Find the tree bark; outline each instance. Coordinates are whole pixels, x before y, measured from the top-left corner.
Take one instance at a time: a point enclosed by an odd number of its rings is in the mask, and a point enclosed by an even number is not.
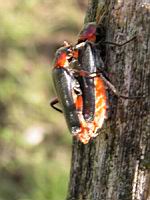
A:
[[[123,43],[136,35],[137,39],[121,47],[106,45],[105,63],[110,76],[111,81],[121,93],[127,96],[143,96],[143,98],[131,100],[127,99],[115,98],[111,92],[108,99],[110,116],[106,121],[98,136],[87,145],[81,143],[73,138],[72,155],[72,161],[68,194],[67,200],[150,200],[150,142],[149,138],[150,126],[150,115],[149,111],[150,105],[149,97],[150,89],[150,17],[150,3],[146,0],[120,0],[116,1],[112,0],[94,0],[89,2],[89,5],[86,16],[85,21],[95,21],[97,16],[103,15],[105,20],[99,26],[103,25],[106,30],[105,35],[107,41],[112,41],[118,43]]]

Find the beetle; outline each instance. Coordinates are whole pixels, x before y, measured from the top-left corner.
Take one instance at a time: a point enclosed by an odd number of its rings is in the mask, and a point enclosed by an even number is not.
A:
[[[100,52],[97,46],[94,42],[96,41],[96,24],[92,22],[92,23],[87,24],[80,33],[77,45],[74,46],[72,55],[77,61],[74,66],[75,71],[75,75],[80,85],[81,91],[82,89],[83,107],[83,115],[86,122],[92,123],[94,128],[94,133],[91,137],[97,136],[96,135],[97,129],[100,129],[102,126],[106,117],[107,101],[106,89],[105,84],[103,80],[99,75],[98,73],[103,71],[104,69],[104,64],[101,58]],[[79,51],[77,53],[73,53],[77,51]]]
[[[84,26],[79,35],[77,44],[73,46],[72,50],[73,64],[74,62],[73,68],[75,73],[74,75],[77,79],[79,83],[82,92],[83,104],[83,116],[86,122],[93,124],[94,133],[90,136],[94,138],[97,134],[97,130],[101,128],[106,118],[108,104],[107,101],[107,96],[106,87],[110,89],[115,95],[115,96],[127,99],[134,99],[140,97],[128,97],[123,95],[119,93],[112,83],[110,82],[105,70],[104,63],[102,59],[101,53],[99,49],[103,44],[108,44],[118,46],[120,47],[130,42],[137,38],[134,36],[129,40],[121,44],[119,44],[112,42],[104,41],[96,42],[97,36],[97,26],[95,22],[90,22]]]
[[[78,85],[76,80],[68,69],[69,65],[67,58],[67,52],[68,48],[67,47],[63,47],[59,49],[58,49],[56,53],[54,64],[54,67],[52,71],[52,76],[56,92],[59,100],[62,106],[65,117],[69,128],[73,135],[79,132],[80,130],[80,122],[77,113],[75,102],[75,98],[78,98],[79,95],[80,97],[80,93],[78,96],[76,94],[76,88],[78,88]],[[58,109],[57,109],[57,110],[61,111]]]

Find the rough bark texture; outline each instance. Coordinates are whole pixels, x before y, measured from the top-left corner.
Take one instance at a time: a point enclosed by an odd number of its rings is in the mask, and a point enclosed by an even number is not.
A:
[[[147,95],[140,100],[129,100],[113,98],[109,103],[109,109],[111,112],[109,119],[105,123],[98,137],[85,146],[76,140],[73,141],[72,162],[68,195],[67,199],[72,200],[146,200],[150,199],[150,143],[149,139],[150,125],[150,117],[149,113],[150,103],[149,95],[150,91],[150,40],[150,3],[145,0],[120,0],[116,1],[110,0],[94,0],[89,3],[89,7],[85,22],[94,21],[96,17],[103,10],[107,10],[103,24],[106,28],[106,40],[121,43],[137,35],[137,40],[133,41],[122,47],[114,47],[107,45],[106,61],[111,81],[122,94],[130,96],[134,96]],[[108,96],[114,96],[112,94]]]

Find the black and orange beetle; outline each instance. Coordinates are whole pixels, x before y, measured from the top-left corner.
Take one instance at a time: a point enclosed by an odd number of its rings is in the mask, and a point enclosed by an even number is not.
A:
[[[68,47],[61,47],[61,48],[57,50],[55,59],[54,63],[54,67],[52,70],[52,75],[55,88],[60,104],[61,103],[64,115],[65,115],[66,121],[71,132],[71,133],[75,134],[79,132],[80,128],[80,122],[78,116],[77,107],[75,102],[75,98],[77,102],[77,100],[81,95],[81,93],[78,82],[77,81],[68,69],[69,67],[69,63],[67,58],[68,54]],[[56,107],[54,107],[54,103],[58,103],[57,102],[56,98],[55,101],[51,102],[51,105],[55,108],[60,111],[61,110]]]
[[[86,122],[89,122],[93,124],[95,135],[96,135],[97,130],[102,127],[103,124],[106,117],[107,101],[106,91],[104,82],[100,75],[101,75],[104,70],[104,64],[101,58],[100,52],[95,42],[96,40],[96,24],[92,22],[86,25],[81,32],[79,36],[78,43],[74,48],[76,52],[77,51],[79,52],[74,55],[78,55],[77,60],[78,61],[74,67],[74,68],[79,72],[75,74],[78,81],[79,82],[82,93],[83,101],[83,115]]]

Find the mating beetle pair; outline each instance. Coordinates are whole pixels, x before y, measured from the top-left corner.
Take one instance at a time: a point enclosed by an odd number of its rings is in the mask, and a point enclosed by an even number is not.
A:
[[[51,106],[57,110],[61,112],[61,110],[54,106],[58,101],[61,103],[68,127],[71,133],[78,138],[82,142],[85,144],[89,142],[90,139],[97,136],[97,130],[102,127],[104,120],[106,116],[106,92],[104,83],[100,76],[97,76],[98,68],[100,72],[104,65],[102,60],[99,54],[99,51],[94,43],[96,39],[96,23],[89,23],[81,32],[79,36],[78,42],[76,45],[72,46],[67,43],[66,42],[64,46],[57,50],[52,73],[55,87],[58,98],[51,102]]]
[[[58,97],[51,102],[51,106],[62,113],[62,111],[54,105],[59,102],[61,103],[64,115],[69,129],[71,133],[79,139],[84,144],[88,143],[90,139],[97,136],[97,132],[102,126],[106,117],[107,102],[106,89],[105,85],[107,85],[118,97],[119,95],[114,87],[108,80],[104,75],[104,64],[101,58],[100,52],[95,42],[96,40],[96,23],[88,23],[81,32],[78,40],[77,44],[73,46],[65,42],[64,46],[57,50],[55,58],[54,65],[52,72],[53,79],[56,92]]]

